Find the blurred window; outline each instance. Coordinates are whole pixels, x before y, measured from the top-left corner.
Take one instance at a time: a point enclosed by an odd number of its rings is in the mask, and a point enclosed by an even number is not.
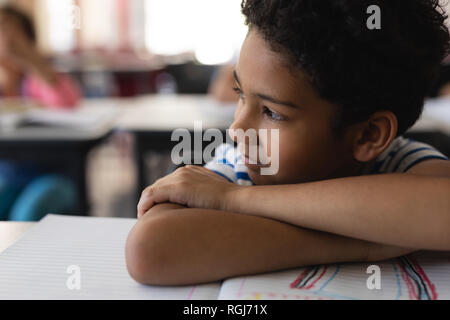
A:
[[[40,33],[43,39],[43,46],[46,51],[55,52],[64,52],[72,50],[76,47],[76,29],[80,21],[79,13],[74,0],[40,0],[38,3],[41,15],[38,20],[39,21]]]
[[[232,59],[239,49],[245,37],[247,29],[244,24],[244,18],[240,11],[241,0],[145,0],[146,24],[146,45],[150,52],[158,54],[174,55],[187,52],[195,52],[196,59],[205,64],[217,64],[226,62]]]

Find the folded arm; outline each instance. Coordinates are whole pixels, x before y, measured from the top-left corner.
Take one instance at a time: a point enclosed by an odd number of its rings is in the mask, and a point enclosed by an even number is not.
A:
[[[176,203],[190,207],[219,210],[274,219],[301,227],[335,234],[347,237],[394,246],[416,248],[430,250],[450,250],[450,162],[442,160],[430,160],[417,165],[404,174],[387,174],[340,178],[292,185],[240,186],[229,182],[207,169],[193,166],[187,166],[158,181],[144,191],[139,207],[140,216],[155,204],[166,202]]]
[[[303,227],[369,241],[404,247],[411,247],[430,250],[450,250],[450,162],[438,160],[435,163],[431,161],[406,174],[389,174],[343,178],[295,185],[257,186],[243,189],[235,193],[232,201],[227,201],[230,210],[246,214],[268,217]],[[434,169],[440,175],[431,175]]]
[[[410,253],[413,249],[392,247],[301,228],[270,219],[259,217],[205,209],[188,209],[174,204],[161,204],[154,207],[141,218],[129,234],[126,246],[126,260],[129,273],[138,282],[154,285],[183,285],[212,282],[235,276],[268,272],[310,265],[344,262],[378,261]]]

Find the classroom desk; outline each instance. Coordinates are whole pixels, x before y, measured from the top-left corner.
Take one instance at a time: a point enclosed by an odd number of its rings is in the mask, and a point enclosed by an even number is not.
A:
[[[424,110],[420,118],[415,125],[411,128],[411,132],[438,132],[450,136],[450,98],[439,98],[437,99],[430,99],[425,102]]]
[[[86,177],[87,156],[90,151],[104,141],[113,131],[117,114],[111,106],[113,101],[101,101],[93,100],[84,102],[75,113],[95,116],[98,121],[86,127],[81,128],[62,126],[28,126],[19,127],[14,130],[0,133],[0,159],[18,162],[30,162],[34,165],[49,169],[52,173],[54,170],[71,178],[76,184],[78,192],[78,206],[75,213],[84,214],[89,213],[89,201]]]
[[[37,223],[31,222],[0,222],[0,253],[1,253],[16,242],[23,234]]]
[[[193,138],[195,122],[201,121],[202,132],[212,128],[221,130],[225,138],[225,131],[233,121],[236,104],[222,104],[215,101],[205,95],[170,95],[156,96],[152,96],[144,96],[134,99],[131,105],[125,109],[126,111],[116,125],[116,129],[133,133],[135,137],[135,157],[137,168],[138,183],[136,192],[137,200],[141,192],[147,185],[146,179],[145,162],[145,157],[148,152],[156,151],[161,152],[169,152],[180,141],[171,141],[172,132],[177,129],[188,129]],[[193,140],[191,145],[194,146]]]
[[[421,118],[417,122],[408,132],[404,134],[405,137],[410,138],[432,145],[448,157],[450,158],[450,98],[442,98],[438,99],[431,99],[426,101]]]

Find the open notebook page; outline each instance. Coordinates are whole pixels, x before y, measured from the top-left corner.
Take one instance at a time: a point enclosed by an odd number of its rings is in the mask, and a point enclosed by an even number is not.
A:
[[[196,286],[169,287],[149,286],[144,286],[137,283],[130,277],[126,269],[124,248],[128,233],[136,222],[136,219],[102,218],[72,217],[64,216],[48,215],[32,228],[16,243],[0,255],[0,299],[106,299],[161,299],[168,300],[177,299],[181,300],[198,299],[217,299],[221,283],[214,283]],[[80,274],[80,282],[72,277]],[[69,266],[75,266],[74,269],[67,270]]]
[[[450,253],[443,253],[419,252],[419,253],[400,258],[377,263],[361,263],[314,266],[258,275],[228,279],[223,283],[218,299],[223,300],[245,299],[256,300],[321,300],[328,299],[351,300],[357,299],[370,300],[419,300],[450,299]],[[368,289],[367,282],[368,278],[373,275],[373,271],[367,274],[367,268],[372,265],[380,266],[380,289]]]

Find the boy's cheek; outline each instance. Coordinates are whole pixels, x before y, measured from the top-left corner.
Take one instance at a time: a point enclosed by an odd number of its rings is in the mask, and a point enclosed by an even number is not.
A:
[[[321,162],[314,158],[309,154],[305,151],[300,153],[294,153],[289,155],[285,154],[280,154],[278,174],[275,177],[279,184],[291,184],[308,182],[318,180],[326,170],[326,168],[321,168]]]

